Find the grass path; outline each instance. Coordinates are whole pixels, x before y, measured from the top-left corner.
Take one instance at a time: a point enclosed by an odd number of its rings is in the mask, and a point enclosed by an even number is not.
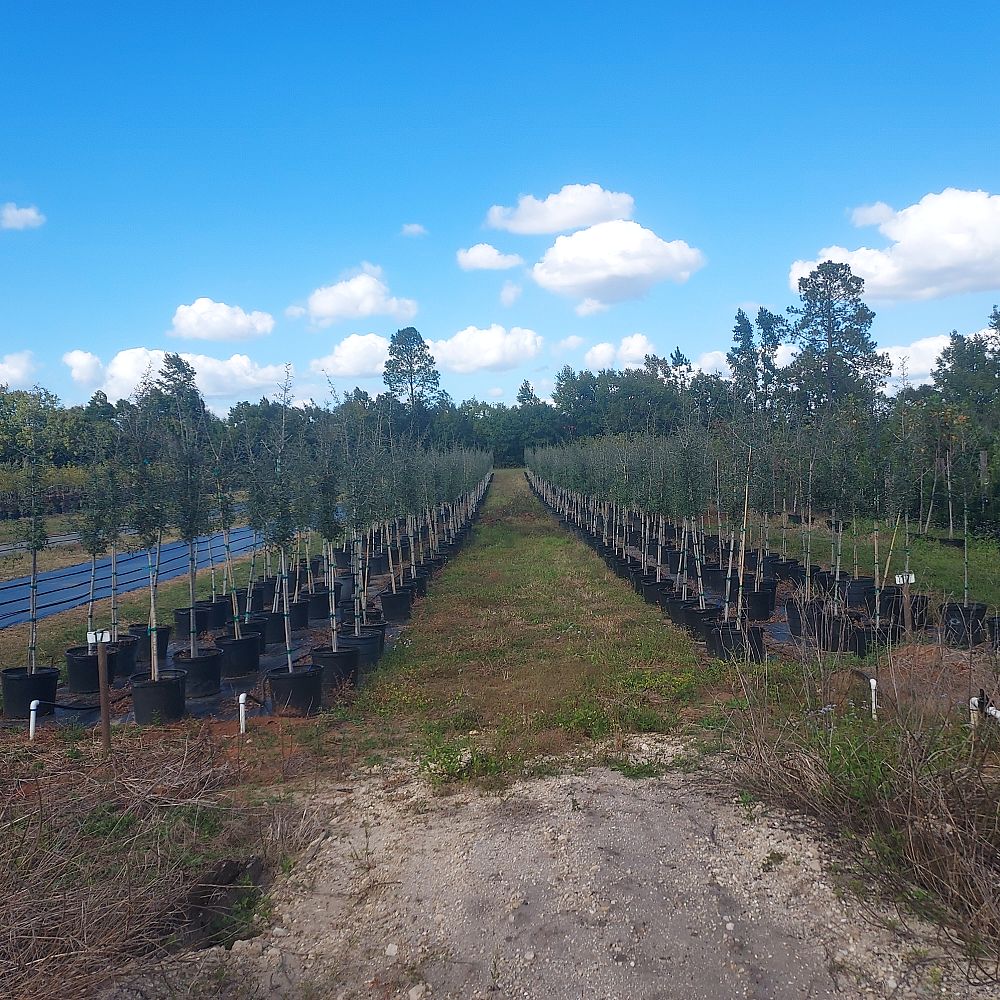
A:
[[[523,769],[527,762],[542,755],[562,752],[587,741],[631,731],[663,731],[676,725],[683,708],[719,679],[718,669],[687,638],[608,570],[597,556],[557,524],[530,491],[520,470],[499,470],[470,544],[448,565],[370,687],[363,692],[356,707],[365,715],[372,712],[387,721],[416,723],[422,734],[424,761],[430,772],[444,778],[479,777]]]

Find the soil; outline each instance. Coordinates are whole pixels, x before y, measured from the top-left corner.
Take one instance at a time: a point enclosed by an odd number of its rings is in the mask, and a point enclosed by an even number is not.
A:
[[[440,795],[409,762],[373,767],[308,795],[323,832],[272,889],[270,910],[255,917],[256,936],[175,959],[155,976],[114,990],[108,1000],[184,995],[226,998],[479,998],[706,1000],[713,998],[995,997],[994,988],[972,986],[925,926],[901,924],[898,915],[875,902],[863,905],[847,890],[822,832],[785,813],[741,801],[715,765],[692,770],[684,746],[665,738],[630,737],[625,759],[666,767],[662,776],[635,780],[605,766],[578,765],[556,776],[521,780],[497,793],[469,788]]]

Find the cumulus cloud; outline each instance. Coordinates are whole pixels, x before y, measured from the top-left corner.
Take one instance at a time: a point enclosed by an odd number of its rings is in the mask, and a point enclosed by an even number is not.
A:
[[[667,280],[683,283],[706,262],[702,252],[680,240],[666,242],[654,233],[631,221],[617,220],[598,224],[567,236],[559,236],[532,270],[533,279],[542,287],[554,293],[582,299],[576,311],[584,315],[599,311],[614,303],[643,296],[656,283]]]
[[[488,390],[488,395],[492,398],[496,399],[501,398],[504,394],[504,390],[499,387],[493,387]]]
[[[854,226],[861,227],[876,225],[880,225],[892,218],[895,213],[891,206],[881,201],[868,205],[858,206],[851,211],[851,220]]]
[[[608,191],[595,183],[585,185],[577,184],[564,185],[560,191],[540,200],[531,195],[521,195],[515,208],[493,205],[488,211],[486,223],[490,227],[520,234],[550,234],[570,231],[603,222],[631,218],[635,202],[630,194]]]
[[[404,223],[401,229],[401,235],[408,237],[419,237],[427,235],[427,230],[422,224],[416,223]]]
[[[889,357],[892,364],[892,382],[898,384],[902,377],[905,368],[909,382],[915,385],[931,382],[931,374],[942,351],[949,346],[950,339],[949,335],[937,335],[918,339],[907,345],[886,346],[881,352]]]
[[[883,249],[863,247],[852,250],[836,245],[822,248],[814,260],[796,260],[789,269],[789,284],[793,291],[797,290],[799,278],[807,275],[821,262],[829,260],[850,265],[853,273],[865,279],[867,296],[876,300],[926,300],[966,292],[992,290],[1000,286],[1000,197],[981,190],[974,191],[949,188],[939,193],[928,193],[917,203],[895,212],[882,202],[856,209],[852,215],[856,225],[876,225],[890,245]]]
[[[555,348],[556,352],[573,351],[582,346],[584,342],[583,338],[576,335],[570,335],[556,343]]]
[[[245,340],[269,334],[274,328],[274,318],[269,313],[258,311],[248,313],[239,306],[230,306],[207,297],[199,297],[191,304],[178,306],[173,317],[171,334],[184,339],[219,340]]]
[[[0,385],[5,385],[11,388],[21,388],[27,386],[30,382],[31,377],[38,367],[30,350],[25,350],[18,352],[10,353],[0,357]]]
[[[129,397],[149,371],[154,378],[162,366],[166,351],[139,347],[119,351],[105,366],[97,356],[83,350],[73,350],[63,355],[63,361],[70,369],[71,377],[79,384],[102,389],[112,401]],[[196,384],[206,398],[234,398],[242,393],[275,387],[284,377],[284,365],[262,365],[242,354],[235,354],[225,360],[197,354],[181,353],[180,357],[194,367]],[[98,385],[92,380],[96,378],[102,379]]]
[[[47,218],[40,212],[36,206],[19,207],[14,202],[8,202],[0,206],[0,229],[7,230],[23,230],[41,227],[45,222]]]
[[[318,288],[308,297],[307,310],[310,318],[315,325],[322,327],[328,326],[340,320],[364,318],[374,316],[389,316],[400,322],[405,322],[413,318],[418,310],[416,301],[391,295],[381,267],[364,262],[359,271],[331,285]]]
[[[703,353],[693,362],[693,367],[707,374],[716,374],[728,377],[731,373],[725,352],[718,350],[715,350]]]
[[[635,333],[622,339],[617,352],[618,361],[625,367],[642,367],[645,356],[655,352],[654,344],[642,333]]]
[[[310,368],[313,372],[326,374],[332,377],[372,377],[381,375],[387,357],[390,344],[389,340],[374,333],[367,334],[352,334],[337,344],[329,355],[310,362]]]
[[[431,353],[442,368],[459,373],[466,373],[483,370],[501,371],[510,369],[536,356],[542,348],[543,338],[532,330],[513,326],[509,331],[496,323],[485,329],[470,326],[456,333],[450,338],[429,343]]]
[[[76,383],[86,388],[94,388],[100,384],[104,376],[104,367],[99,357],[91,352],[76,349],[63,354],[62,361],[69,367],[72,380]]]
[[[523,259],[517,254],[504,254],[489,243],[479,243],[467,249],[459,249],[456,254],[457,261],[460,268],[467,271],[476,270],[506,270],[520,265],[524,263]]]
[[[585,363],[589,368],[604,369],[613,367],[628,368],[642,368],[645,355],[655,353],[655,348],[651,341],[642,333],[636,333],[622,338],[617,346],[608,342],[602,342],[589,349],[584,356]],[[566,338],[570,340],[579,340],[579,338]]]
[[[500,293],[500,300],[503,306],[509,307],[514,304],[520,297],[522,293],[522,286],[510,280],[505,281]]]
[[[615,359],[615,346],[611,343],[603,342],[595,345],[587,351],[584,357],[584,362],[588,367],[598,369],[603,369],[611,367],[614,363]]]

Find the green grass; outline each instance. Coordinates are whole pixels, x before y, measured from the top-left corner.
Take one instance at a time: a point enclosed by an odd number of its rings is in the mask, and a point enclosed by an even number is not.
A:
[[[722,679],[722,667],[707,661],[685,634],[665,623],[658,609],[649,606],[573,536],[561,530],[528,489],[520,470],[499,471],[471,543],[447,566],[401,642],[386,656],[373,684],[359,695],[356,718],[374,717],[415,726],[421,762],[427,772],[439,780],[492,777],[529,770],[536,759],[623,732],[660,732],[676,726],[681,710]]]

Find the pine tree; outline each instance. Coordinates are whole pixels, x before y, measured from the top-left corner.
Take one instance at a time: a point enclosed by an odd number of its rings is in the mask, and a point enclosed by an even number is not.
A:
[[[440,393],[440,376],[427,344],[415,328],[409,327],[397,331],[392,337],[382,379],[388,389],[408,403],[412,415],[418,405],[428,406],[437,401]]]

